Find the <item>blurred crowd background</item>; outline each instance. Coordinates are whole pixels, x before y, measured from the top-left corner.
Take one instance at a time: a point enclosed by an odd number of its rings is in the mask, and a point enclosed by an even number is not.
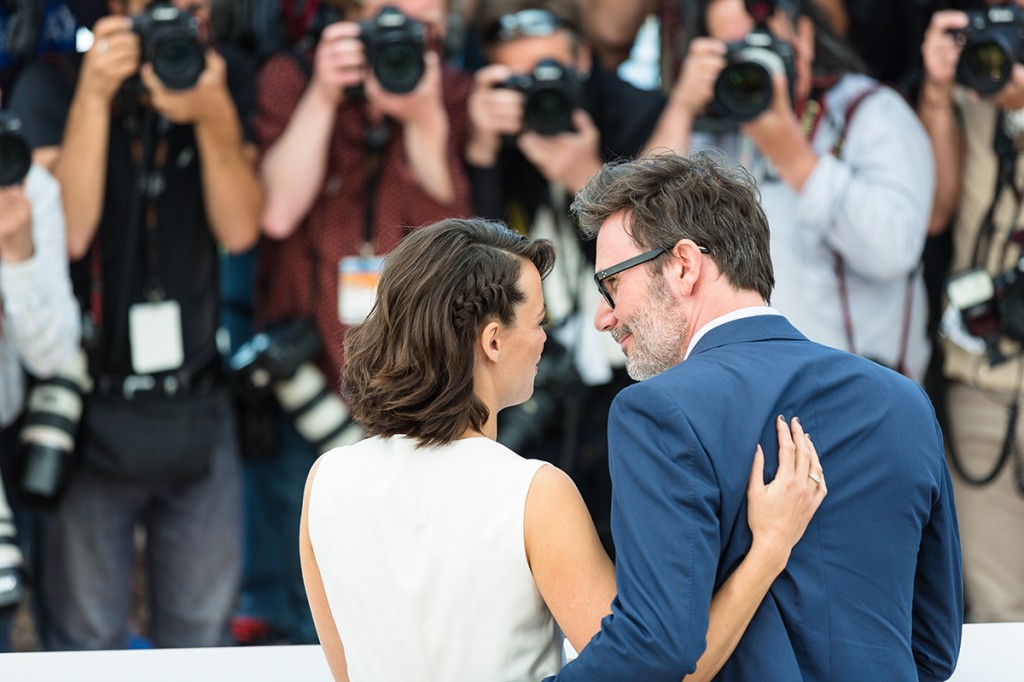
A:
[[[555,242],[560,262],[545,284],[549,335],[532,400],[501,415],[498,439],[524,456],[553,461],[576,480],[610,554],[606,413],[617,392],[630,383],[617,344],[592,329],[594,245],[578,238],[569,209],[573,194],[606,162],[645,154],[713,149],[755,176],[770,223],[777,287],[771,303],[812,339],[863,355],[915,379],[929,393],[944,429],[960,512],[969,621],[1024,621],[1024,464],[1018,408],[1024,380],[1024,314],[1021,135],[1024,123],[1024,8],[981,1],[917,0],[0,0],[0,458],[6,495],[0,510],[0,651],[316,642],[302,584],[296,538],[306,473],[320,452],[363,436],[348,416],[339,382],[345,329],[366,317],[382,259],[410,229],[445,217],[482,215]],[[21,635],[9,637],[16,612]]]

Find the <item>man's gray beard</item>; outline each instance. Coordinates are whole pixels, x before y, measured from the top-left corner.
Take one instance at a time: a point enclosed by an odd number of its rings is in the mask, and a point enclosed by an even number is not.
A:
[[[636,381],[642,381],[657,375],[678,363],[682,355],[682,345],[688,330],[688,322],[675,311],[666,285],[660,278],[654,277],[648,289],[646,299],[638,312],[624,329],[633,334],[631,354],[627,355],[626,368],[628,375]]]

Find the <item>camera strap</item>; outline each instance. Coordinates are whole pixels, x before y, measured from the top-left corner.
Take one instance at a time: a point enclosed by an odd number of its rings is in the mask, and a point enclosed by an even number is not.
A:
[[[145,240],[144,262],[146,269],[145,298],[151,301],[163,299],[163,292],[159,278],[159,252],[156,227],[157,213],[156,201],[165,186],[162,169],[167,150],[167,143],[163,133],[169,124],[147,106],[142,111],[137,137],[132,141],[132,154],[137,170],[125,230],[125,248],[119,288],[115,291],[111,357],[124,357],[129,303],[131,298],[130,289],[139,247],[140,230]],[[94,244],[90,276],[90,302],[93,309],[93,322],[99,328],[102,323],[102,294],[104,290],[100,239],[98,235]]]
[[[1024,191],[1014,183],[1014,175],[1020,151],[1018,141],[1007,133],[1004,126],[1004,112],[999,109],[995,124],[992,145],[998,164],[992,199],[979,228],[973,249],[972,262],[974,267],[985,267],[991,260],[991,252],[996,234],[995,212],[1004,192],[1008,189],[1012,192],[1016,201],[1012,220],[1017,221],[1024,199]],[[1007,253],[1012,243],[1015,230],[1011,226],[1003,243],[1001,263],[1005,262]]]
[[[1020,365],[1014,400],[1007,408],[1007,429],[999,455],[991,470],[982,475],[974,475],[967,471],[956,445],[951,431],[952,427],[948,419],[943,420],[944,439],[949,453],[949,459],[952,467],[963,481],[974,487],[983,487],[993,482],[1012,459],[1015,482],[1019,493],[1024,497],[1024,467],[1016,434],[1019,419],[1021,386],[1021,380],[1024,373],[1024,365]]]
[[[851,309],[844,258],[837,252],[833,251],[833,263],[837,284],[837,290],[842,310],[844,328],[849,352],[857,354],[853,317]],[[908,274],[901,327],[899,349],[893,369],[904,375],[909,377],[906,361],[914,294],[914,280],[921,266],[919,265]],[[837,159],[842,159],[846,135],[853,117],[861,104],[868,97],[881,89],[882,83],[875,82],[850,99],[845,109],[840,130],[831,150],[831,155]],[[826,109],[824,93],[818,102],[817,111],[809,134],[813,135]],[[805,122],[807,112],[812,110],[811,105],[815,100],[809,100],[805,109]]]

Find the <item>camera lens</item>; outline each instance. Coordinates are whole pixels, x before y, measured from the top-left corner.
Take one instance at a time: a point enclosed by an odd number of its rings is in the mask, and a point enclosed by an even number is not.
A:
[[[993,39],[969,44],[963,48],[957,67],[957,81],[985,96],[993,95],[1001,90],[1009,79],[1014,61],[1012,53],[998,39]]]
[[[715,84],[715,99],[724,110],[737,120],[744,121],[752,119],[767,109],[771,101],[773,90],[771,74],[765,66],[752,60],[728,65],[720,74]]]
[[[31,165],[31,150],[23,137],[11,131],[5,129],[4,121],[0,120],[0,186],[7,186],[19,184],[28,172]]]
[[[525,127],[542,135],[548,136],[572,130],[572,118],[573,104],[562,90],[551,88],[540,88],[530,94],[525,105],[524,114],[524,123]]]
[[[179,90],[186,90],[195,86],[205,66],[205,57],[201,48],[192,36],[185,35],[162,38],[154,47],[152,63],[154,71],[163,83],[169,88]]]
[[[401,40],[382,46],[375,56],[373,66],[375,75],[377,79],[385,89],[392,93],[401,94],[412,91],[419,82],[423,75],[425,67],[421,46],[410,41]]]

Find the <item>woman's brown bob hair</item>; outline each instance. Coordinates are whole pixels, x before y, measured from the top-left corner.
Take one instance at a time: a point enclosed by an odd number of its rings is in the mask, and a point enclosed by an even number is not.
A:
[[[350,328],[344,342],[343,392],[354,418],[372,435],[404,435],[417,440],[421,446],[442,445],[457,439],[470,428],[481,430],[490,415],[487,408],[474,394],[474,342],[479,329],[492,319],[510,325],[526,295],[517,285],[526,260],[535,264],[543,279],[550,271],[556,259],[551,241],[529,239],[498,223],[480,219],[447,219],[413,231],[385,260],[373,309],[364,323]]]

